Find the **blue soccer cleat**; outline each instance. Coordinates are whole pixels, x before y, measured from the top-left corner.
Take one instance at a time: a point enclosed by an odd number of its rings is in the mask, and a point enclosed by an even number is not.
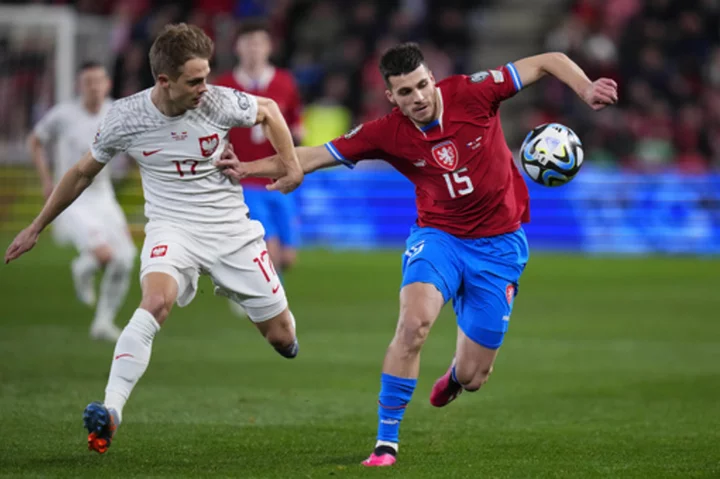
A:
[[[113,410],[108,410],[101,402],[91,402],[85,409],[83,417],[84,426],[88,431],[88,449],[93,450],[101,454],[105,453],[110,445],[118,424],[117,417]]]

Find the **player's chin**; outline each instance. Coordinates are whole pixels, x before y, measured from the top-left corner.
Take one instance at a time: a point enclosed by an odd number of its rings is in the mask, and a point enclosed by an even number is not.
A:
[[[431,112],[429,112],[421,111],[414,114],[413,118],[415,122],[425,124],[430,123],[432,119],[432,115]]]

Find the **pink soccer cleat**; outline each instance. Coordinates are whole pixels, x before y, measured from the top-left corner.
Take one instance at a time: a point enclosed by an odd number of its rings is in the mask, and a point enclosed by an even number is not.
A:
[[[430,395],[430,401],[433,406],[438,407],[442,407],[448,404],[457,398],[463,391],[463,387],[452,379],[452,365],[445,374],[435,382]]]
[[[396,461],[396,457],[388,453],[377,455],[374,452],[361,464],[367,467],[379,467],[392,466]]]

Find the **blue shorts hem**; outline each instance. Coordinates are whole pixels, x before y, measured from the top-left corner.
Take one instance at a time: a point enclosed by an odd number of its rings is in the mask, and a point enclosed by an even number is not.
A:
[[[503,342],[506,331],[492,331],[485,329],[476,328],[471,331],[460,323],[459,326],[465,335],[474,342],[489,349],[499,349]]]
[[[417,259],[406,266],[402,279],[401,288],[413,283],[424,283],[434,285],[442,295],[445,303],[453,297],[454,293],[450,291],[445,281],[437,270],[432,265],[429,261],[422,259]]]

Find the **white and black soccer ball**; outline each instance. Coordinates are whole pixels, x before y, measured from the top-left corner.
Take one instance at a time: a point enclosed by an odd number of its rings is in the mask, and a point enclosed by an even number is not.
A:
[[[526,137],[520,150],[520,160],[523,168],[528,176],[534,181],[542,185],[551,187],[564,185],[573,179],[582,166],[584,154],[582,144],[578,136],[569,128],[559,123],[551,123],[541,125],[533,129]]]

